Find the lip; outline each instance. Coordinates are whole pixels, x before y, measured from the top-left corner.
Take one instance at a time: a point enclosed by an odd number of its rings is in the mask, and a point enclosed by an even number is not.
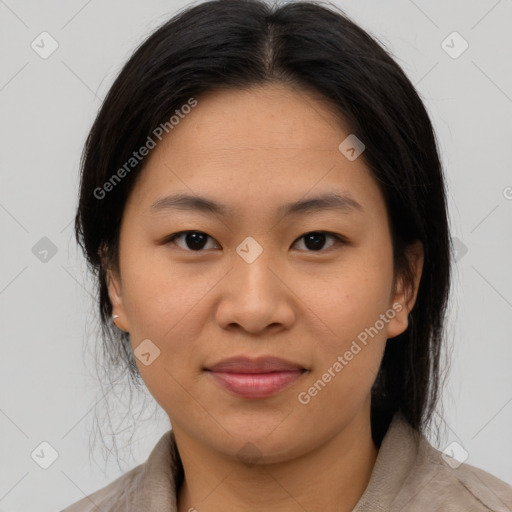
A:
[[[234,373],[255,374],[292,371],[301,371],[306,370],[301,365],[276,357],[265,357],[251,358],[244,356],[239,356],[222,360],[215,364],[204,369],[214,372]]]
[[[274,357],[262,357],[255,359],[244,357],[235,357],[223,360],[205,369],[213,378],[216,383],[220,385],[226,390],[241,398],[264,398],[274,395],[290,386],[308,370],[295,363]]]

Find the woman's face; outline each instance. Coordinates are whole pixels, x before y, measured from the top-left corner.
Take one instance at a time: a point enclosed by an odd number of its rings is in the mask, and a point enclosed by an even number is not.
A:
[[[152,149],[125,208],[120,235],[120,275],[111,274],[109,290],[117,325],[129,332],[140,374],[152,395],[167,413],[175,431],[226,455],[237,457],[250,442],[261,458],[270,462],[296,457],[322,445],[363,414],[369,420],[370,392],[378,371],[387,339],[404,332],[415,297],[415,288],[408,300],[400,283],[393,295],[393,261],[392,244],[384,198],[362,158],[350,150],[350,140],[339,146],[350,134],[322,101],[277,84],[249,90],[216,92],[197,99],[197,105]],[[302,371],[281,373],[279,378],[292,377],[281,390],[265,388],[269,376],[255,377],[260,387],[247,387],[248,375],[236,377],[239,388],[228,388],[208,368],[231,356],[278,357],[298,365]],[[219,211],[195,207],[190,200],[173,204],[161,200],[178,194],[205,199],[219,205]],[[287,211],[288,205],[337,194],[339,203],[315,202]],[[188,230],[201,233],[180,235],[171,241],[171,235]],[[422,258],[419,250],[415,260],[421,273]]]

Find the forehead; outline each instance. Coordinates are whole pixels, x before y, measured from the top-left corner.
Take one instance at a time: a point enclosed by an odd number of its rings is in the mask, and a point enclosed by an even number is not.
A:
[[[350,135],[350,129],[328,104],[311,94],[279,85],[268,85],[244,90],[227,90],[211,92],[197,99],[197,105],[166,134],[147,158],[136,192],[139,203],[152,204],[167,193],[185,193],[220,198],[222,203],[238,204],[239,209],[262,208],[298,200],[330,189],[347,193],[361,205],[379,202],[380,192],[362,157],[350,161],[339,150],[340,143]]]
[[[233,89],[208,92],[198,100],[198,105],[183,119],[182,126],[188,125],[191,129],[178,135],[178,129],[172,131],[184,142],[191,142],[189,137],[208,138],[208,144],[201,150],[208,151],[214,147],[219,149],[238,147],[242,149],[304,149],[311,147],[320,150],[333,151],[333,145],[342,133],[349,130],[348,125],[340,116],[336,115],[332,106],[312,93],[288,87],[281,84],[270,84],[246,89]]]

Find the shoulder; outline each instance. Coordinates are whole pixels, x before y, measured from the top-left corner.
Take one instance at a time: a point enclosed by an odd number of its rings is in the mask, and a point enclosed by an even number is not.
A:
[[[142,473],[144,464],[140,464],[128,472],[124,474],[106,486],[88,495],[59,512],[96,512],[99,510],[106,512],[122,510],[127,509],[127,505],[132,501]]]
[[[425,436],[412,427],[401,413],[396,413],[385,433],[369,483],[353,512],[415,512],[419,511],[432,512],[512,512],[512,486],[483,470],[468,464],[461,464],[454,459],[449,457],[433,446]]]
[[[418,450],[416,460],[404,484],[403,491],[397,498],[395,505],[397,510],[404,512],[415,510],[423,510],[459,512],[471,511],[476,512],[512,512],[512,486],[483,470],[468,464],[462,464],[442,453],[429,443],[427,439],[422,436],[418,444]]]
[[[173,432],[170,430],[163,435],[154,447],[146,461],[138,465],[109,484],[65,508],[59,512],[134,512],[156,510],[165,510],[172,512],[176,511],[176,490],[183,475],[183,470]]]

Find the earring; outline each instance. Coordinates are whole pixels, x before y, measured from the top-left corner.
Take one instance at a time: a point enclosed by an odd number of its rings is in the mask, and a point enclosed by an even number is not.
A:
[[[119,318],[120,315],[112,315],[112,318],[113,322],[116,326],[117,327],[119,328],[116,323],[115,320],[115,319]]]

